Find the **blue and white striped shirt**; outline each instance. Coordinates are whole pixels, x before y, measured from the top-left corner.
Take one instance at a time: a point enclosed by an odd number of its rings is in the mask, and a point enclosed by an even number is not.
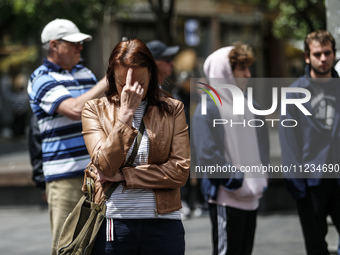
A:
[[[28,92],[30,100],[30,104],[34,114],[37,116],[39,128],[42,136],[43,170],[46,182],[58,179],[82,175],[85,168],[90,160],[82,134],[82,125],[81,120],[75,121],[57,113],[55,111],[62,101],[71,97],[75,98],[85,93],[89,90],[97,83],[97,79],[90,70],[81,65],[76,65],[70,72],[51,62],[44,58],[44,64],[35,70],[30,78],[28,86]]]

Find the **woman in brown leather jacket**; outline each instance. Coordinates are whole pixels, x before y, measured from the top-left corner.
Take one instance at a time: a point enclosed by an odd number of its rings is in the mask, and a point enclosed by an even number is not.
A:
[[[155,62],[150,52],[144,43],[139,40],[135,39],[121,42],[114,48],[111,54],[106,74],[109,85],[106,97],[89,101],[85,106],[82,113],[83,133],[87,149],[96,168],[95,172],[97,181],[96,186],[101,186],[105,190],[110,182],[121,182],[106,203],[107,207],[106,216],[106,223],[101,226],[92,254],[172,254],[184,254],[185,245],[184,240],[184,231],[179,211],[181,207],[180,187],[184,185],[188,177],[190,161],[190,152],[187,125],[182,103],[169,97],[165,97],[159,88],[157,78],[158,70]],[[130,165],[128,162],[135,146],[138,132],[142,133],[137,153]],[[140,129],[144,121],[145,131]],[[96,200],[101,197],[97,193]]]

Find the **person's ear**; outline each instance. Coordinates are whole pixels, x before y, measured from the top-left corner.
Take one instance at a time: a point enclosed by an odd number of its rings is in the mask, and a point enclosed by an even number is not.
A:
[[[50,48],[54,50],[57,50],[57,41],[55,40],[51,40],[50,43]]]

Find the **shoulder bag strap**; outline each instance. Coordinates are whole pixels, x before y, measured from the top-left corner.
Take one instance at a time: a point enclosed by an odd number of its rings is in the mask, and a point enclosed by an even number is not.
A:
[[[126,167],[130,167],[134,164],[133,163],[138,151],[142,138],[145,129],[145,125],[143,119],[144,118],[142,118],[140,126],[138,131],[137,138],[136,142],[135,143],[131,154],[127,161],[126,161],[125,165]]]
[[[111,186],[109,188],[105,193],[105,197],[106,199],[110,198],[111,195],[114,191],[119,185],[121,182],[112,182]]]

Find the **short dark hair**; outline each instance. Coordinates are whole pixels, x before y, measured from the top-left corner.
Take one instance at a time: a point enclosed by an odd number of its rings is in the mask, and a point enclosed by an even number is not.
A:
[[[252,49],[249,45],[239,42],[235,42],[234,44],[234,48],[230,51],[229,56],[229,60],[232,70],[234,70],[237,64],[249,66],[253,63],[254,59],[254,55]]]
[[[330,32],[323,30],[317,30],[319,31],[315,31],[308,34],[304,42],[304,50],[305,54],[309,55],[310,54],[310,50],[309,45],[310,45],[312,41],[316,41],[323,45],[327,44],[327,42],[331,42],[332,46],[333,53],[335,54],[336,50],[335,45],[336,47],[336,43],[334,38]]]

